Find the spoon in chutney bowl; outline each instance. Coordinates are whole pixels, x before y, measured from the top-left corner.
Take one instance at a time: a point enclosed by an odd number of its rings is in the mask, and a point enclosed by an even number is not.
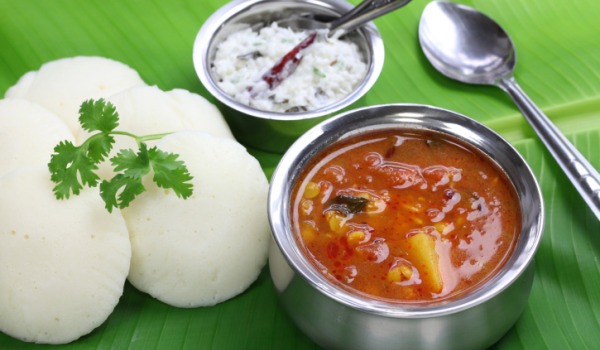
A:
[[[484,14],[464,5],[440,1],[433,1],[426,6],[422,14],[419,25],[419,38],[424,54],[435,68],[447,77],[466,83],[474,84],[493,85],[499,87],[509,95],[583,198],[600,221],[600,174],[581,154],[535,104],[518,85],[513,74],[516,61],[516,53],[511,39],[501,26]]]
[[[323,22],[313,19],[305,17],[294,17],[287,19],[278,21],[278,25],[298,29],[307,29],[312,31],[306,38],[287,53],[271,68],[262,76],[262,81],[266,82],[268,89],[273,89],[294,72],[302,59],[305,50],[313,44],[317,37],[319,31],[325,30],[327,38],[337,37],[349,32],[372,20],[390,12],[400,8],[407,4],[412,0],[364,0],[358,5],[340,17],[330,22]]]

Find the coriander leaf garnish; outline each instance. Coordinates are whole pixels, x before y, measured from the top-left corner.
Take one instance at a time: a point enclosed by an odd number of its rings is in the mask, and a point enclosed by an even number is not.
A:
[[[153,181],[160,187],[173,189],[177,196],[186,198],[192,195],[192,186],[189,182],[192,178],[187,169],[182,161],[178,159],[178,155],[161,151],[155,147],[148,150],[148,156],[152,167],[154,171]]]
[[[100,185],[100,194],[105,203],[106,209],[111,213],[113,208],[126,208],[136,196],[144,192],[145,188],[142,183],[141,179],[133,178],[129,178],[123,174],[117,174],[109,181],[103,181]]]
[[[98,131],[106,133],[109,133],[115,129],[118,125],[118,114],[115,107],[111,103],[107,103],[102,99],[95,101],[91,100],[84,101],[80,107],[79,113],[80,113],[79,121],[82,127],[87,131],[91,132]]]
[[[69,141],[61,141],[54,149],[54,153],[48,166],[51,173],[51,179],[56,185],[53,190],[57,199],[69,198],[71,193],[78,195],[84,184],[93,187],[98,184],[99,178],[94,172],[98,168],[96,164],[99,163],[87,155],[87,148],[85,144],[79,147],[75,146]]]
[[[96,132],[78,146],[69,141],[62,141],[55,148],[48,165],[51,175],[51,180],[57,185],[52,189],[57,199],[68,199],[71,194],[78,195],[84,186],[95,187],[100,183],[100,194],[105,203],[106,209],[110,212],[115,208],[125,208],[140,194],[145,191],[142,181],[143,177],[153,171],[153,181],[161,188],[172,189],[177,196],[185,199],[192,195],[193,190],[191,182],[192,178],[184,162],[178,159],[180,155],[162,151],[155,147],[149,149],[145,141],[156,140],[168,135],[168,133],[139,136],[127,132],[115,130],[119,124],[119,116],[114,105],[102,99],[85,101],[81,104],[79,121],[82,127],[89,132]],[[128,136],[135,139],[139,150],[123,149],[110,159],[116,174],[112,179],[100,181],[100,177],[95,173],[99,164],[109,155],[115,142],[114,135]]]
[[[146,144],[142,143],[137,154],[132,150],[128,149],[120,150],[118,154],[110,160],[113,166],[115,171],[124,171],[124,175],[135,178],[140,178],[150,172],[150,165],[148,157],[148,153]]]

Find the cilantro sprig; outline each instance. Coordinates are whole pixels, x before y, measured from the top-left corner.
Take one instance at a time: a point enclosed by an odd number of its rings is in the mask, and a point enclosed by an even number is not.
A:
[[[81,103],[79,121],[83,129],[93,134],[78,147],[69,141],[61,141],[55,148],[48,165],[51,175],[51,180],[56,184],[53,191],[57,199],[67,199],[72,195],[78,195],[84,186],[93,187],[99,186],[101,196],[105,203],[106,208],[110,213],[115,208],[125,208],[140,194],[146,191],[141,179],[152,171],[154,181],[159,187],[172,190],[180,198],[188,198],[193,193],[192,178],[184,162],[180,160],[177,154],[161,151],[156,147],[148,148],[147,141],[160,139],[170,133],[139,136],[128,132],[115,130],[119,124],[119,116],[113,104],[102,99],[94,101],[90,99]],[[138,147],[137,152],[131,149],[121,149],[110,161],[116,174],[110,179],[102,181],[97,174],[98,165],[107,158],[113,147],[116,135],[133,137]]]

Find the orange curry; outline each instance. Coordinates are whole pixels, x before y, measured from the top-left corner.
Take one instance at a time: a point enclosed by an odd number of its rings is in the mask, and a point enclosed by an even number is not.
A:
[[[502,267],[509,257],[517,241],[521,215],[516,192],[507,177],[483,154],[446,139],[438,134],[392,130],[353,136],[330,147],[307,166],[297,182],[292,195],[292,214],[295,232],[306,254],[316,268],[333,281],[355,292],[390,301],[415,303],[446,299],[469,290],[486,280]]]

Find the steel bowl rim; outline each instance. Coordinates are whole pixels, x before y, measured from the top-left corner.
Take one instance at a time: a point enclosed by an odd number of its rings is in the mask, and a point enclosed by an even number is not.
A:
[[[290,267],[306,282],[320,293],[335,301],[361,311],[381,316],[399,318],[427,318],[445,316],[465,311],[496,297],[513,284],[529,267],[539,246],[543,232],[545,211],[540,188],[530,167],[516,149],[491,129],[469,117],[446,109],[420,104],[399,104],[377,105],[359,108],[342,113],[316,125],[298,139],[286,152],[272,175],[268,198],[269,221],[274,241]],[[382,111],[388,110],[409,115],[416,110],[422,110],[430,114],[440,114],[459,122],[476,127],[478,132],[492,137],[507,150],[522,169],[521,175],[531,188],[529,195],[534,205],[526,210],[532,210],[531,214],[522,213],[529,221],[523,223],[521,234],[527,236],[523,244],[520,239],[515,252],[503,268],[480,287],[466,295],[453,300],[425,306],[421,305],[401,304],[375,300],[358,296],[336,286],[312,267],[299,248],[293,243],[294,235],[290,228],[288,215],[289,211],[289,190],[294,179],[289,179],[288,174],[297,174],[302,165],[312,157],[338,134],[350,135],[366,129],[333,133],[330,128],[358,119],[361,114]],[[437,120],[443,124],[454,125],[451,121]],[[517,257],[516,250],[520,247],[523,251]],[[411,118],[420,118],[416,114],[412,117],[408,116],[405,122]]]

